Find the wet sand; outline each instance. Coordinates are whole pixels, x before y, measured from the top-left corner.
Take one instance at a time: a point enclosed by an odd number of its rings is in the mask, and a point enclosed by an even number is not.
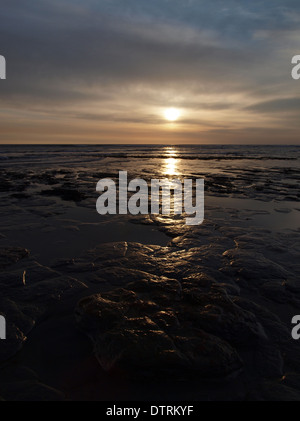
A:
[[[88,169],[81,165],[57,169],[55,164],[1,168],[1,211],[2,215],[0,243],[1,288],[0,311],[6,315],[8,324],[8,338],[0,347],[0,397],[10,400],[300,400],[300,371],[299,344],[291,338],[291,319],[300,309],[299,218],[299,169],[268,161],[268,173],[258,160],[249,168],[239,162],[209,162],[198,172],[178,159],[177,169],[184,176],[206,177],[205,223],[198,227],[187,227],[182,217],[100,217],[95,210],[97,180],[110,174],[116,176],[116,161],[112,161]],[[147,177],[157,176],[157,159],[141,163],[132,174]],[[160,166],[163,172],[170,164],[165,157]]]

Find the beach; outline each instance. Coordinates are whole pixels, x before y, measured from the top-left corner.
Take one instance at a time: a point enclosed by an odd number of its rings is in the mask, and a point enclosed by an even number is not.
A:
[[[0,342],[0,397],[5,400],[185,400],[189,401],[242,400],[300,400],[300,370],[299,343],[292,338],[292,318],[300,312],[300,218],[300,146],[167,146],[161,145],[129,146],[0,145],[0,195],[1,199],[0,252],[0,312],[7,320],[7,339]],[[187,226],[184,215],[99,215],[96,210],[96,183],[103,178],[117,179],[120,171],[128,171],[128,179],[205,179],[205,217],[203,225]]]

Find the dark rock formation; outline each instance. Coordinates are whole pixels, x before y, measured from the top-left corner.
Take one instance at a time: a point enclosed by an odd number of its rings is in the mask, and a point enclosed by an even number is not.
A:
[[[196,323],[191,323],[194,316],[193,312],[181,292],[181,287],[178,281],[169,279],[162,279],[155,281],[138,281],[128,285],[126,289],[120,289],[107,293],[91,296],[80,301],[76,309],[76,318],[82,330],[90,336],[94,343],[95,354],[102,367],[107,371],[116,365],[128,370],[132,370],[134,376],[144,375],[149,376],[171,376],[177,379],[188,378],[192,376],[221,377],[238,372],[242,368],[242,363],[238,354],[229,344],[220,338],[206,332]]]

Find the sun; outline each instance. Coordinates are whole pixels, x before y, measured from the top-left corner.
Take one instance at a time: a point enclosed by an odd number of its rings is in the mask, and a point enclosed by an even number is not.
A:
[[[173,122],[177,120],[180,116],[180,111],[178,109],[174,108],[169,108],[165,110],[164,115],[166,119],[167,120]]]

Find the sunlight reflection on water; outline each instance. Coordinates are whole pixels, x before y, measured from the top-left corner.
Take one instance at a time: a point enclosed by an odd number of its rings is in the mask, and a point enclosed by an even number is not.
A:
[[[174,176],[179,174],[178,169],[178,164],[179,160],[177,158],[176,160],[177,154],[177,152],[175,148],[171,147],[168,147],[165,152],[169,157],[164,159],[164,161],[163,174],[169,176]]]
[[[178,174],[177,169],[177,161],[179,161],[174,158],[167,158],[166,160],[165,158],[163,173],[166,175],[173,176]]]

